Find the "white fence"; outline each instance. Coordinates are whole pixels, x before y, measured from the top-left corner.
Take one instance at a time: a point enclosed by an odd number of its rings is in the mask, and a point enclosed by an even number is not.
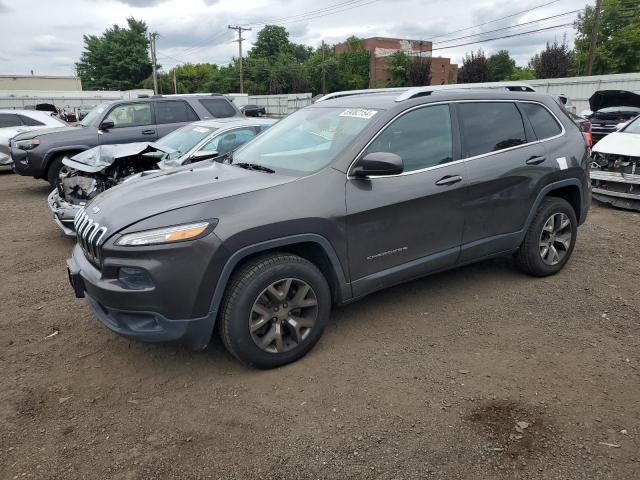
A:
[[[626,90],[640,93],[640,72],[638,73],[618,74],[593,76],[573,77],[553,79],[541,79],[525,81],[541,92],[558,95],[563,94],[567,96],[575,106],[578,114],[583,111],[589,109],[589,97],[595,92],[599,90]]]
[[[312,93],[301,93],[299,94],[267,95],[249,95],[248,100],[248,104],[261,106],[265,107],[267,116],[276,117],[284,117],[294,112],[299,109],[307,106],[312,103]]]
[[[0,91],[0,108],[23,108],[27,106],[34,106],[40,103],[50,103],[60,108],[65,107],[79,107],[85,105],[96,105],[105,101],[136,98],[142,95],[150,96],[153,95],[153,90],[140,89],[139,90],[119,91],[30,91],[26,90]]]

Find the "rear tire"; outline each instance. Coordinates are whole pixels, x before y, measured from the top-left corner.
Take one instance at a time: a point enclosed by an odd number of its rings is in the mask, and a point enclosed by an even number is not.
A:
[[[258,257],[240,268],[232,277],[225,293],[218,323],[219,334],[227,350],[238,359],[251,366],[263,369],[275,368],[298,360],[311,350],[323,333],[331,308],[331,295],[327,281],[318,268],[310,262],[296,255],[285,253],[276,253]]]
[[[568,261],[574,248],[577,234],[577,218],[572,206],[565,199],[554,197],[547,197],[541,203],[520,247],[515,256],[516,263],[521,270],[530,275],[541,277],[553,275],[559,272]]]

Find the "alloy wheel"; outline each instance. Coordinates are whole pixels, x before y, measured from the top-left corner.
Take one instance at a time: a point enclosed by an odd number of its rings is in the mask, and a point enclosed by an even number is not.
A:
[[[550,266],[558,265],[566,256],[570,247],[573,235],[571,222],[568,216],[564,213],[555,213],[549,217],[543,226],[539,241],[540,255],[544,263]]]
[[[282,353],[294,349],[307,338],[316,323],[318,315],[318,301],[315,293],[309,284],[299,279],[291,278],[286,278],[273,283],[263,290],[254,302],[249,318],[249,328],[253,340],[260,349],[270,353]]]

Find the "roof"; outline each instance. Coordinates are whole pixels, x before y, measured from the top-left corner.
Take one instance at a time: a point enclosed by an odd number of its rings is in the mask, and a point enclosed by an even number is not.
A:
[[[254,125],[272,125],[278,121],[274,119],[262,118],[252,118],[231,117],[227,118],[221,118],[209,120],[205,120],[194,122],[191,124],[200,126],[219,129],[245,125],[249,126]]]

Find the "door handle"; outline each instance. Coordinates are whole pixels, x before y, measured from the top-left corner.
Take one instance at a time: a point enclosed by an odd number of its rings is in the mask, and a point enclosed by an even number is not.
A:
[[[143,130],[142,133],[144,135],[151,135],[155,134],[155,130],[151,129],[147,129],[149,130]]]
[[[461,181],[462,181],[462,177],[459,175],[447,175],[435,182],[435,185],[440,186],[445,186],[452,185]]]
[[[537,165],[542,163],[546,161],[546,157],[540,156],[531,156],[526,162],[526,164],[531,165]]]

